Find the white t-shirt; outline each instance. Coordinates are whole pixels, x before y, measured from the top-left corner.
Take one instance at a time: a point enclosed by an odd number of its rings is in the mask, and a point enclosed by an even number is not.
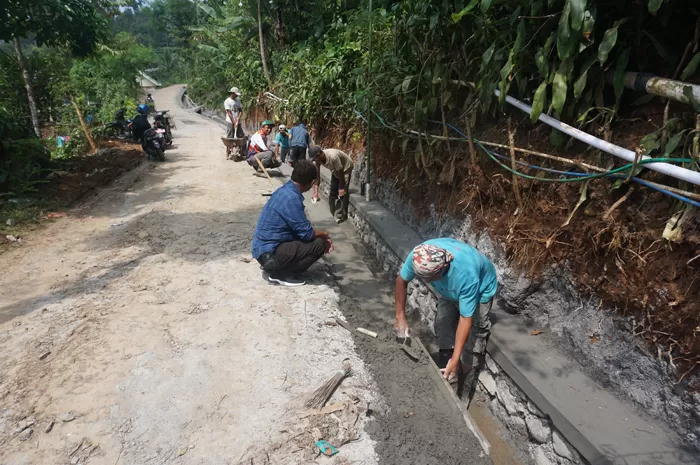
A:
[[[267,147],[265,138],[259,133],[261,132],[257,132],[251,137],[250,142],[250,146],[254,145],[258,147],[260,153],[261,152],[271,150]]]
[[[231,110],[232,113],[235,119],[238,115],[242,109],[242,105],[239,98],[233,99],[229,97],[225,100],[224,105],[225,110]],[[233,123],[230,118],[227,111],[226,116],[226,123]]]

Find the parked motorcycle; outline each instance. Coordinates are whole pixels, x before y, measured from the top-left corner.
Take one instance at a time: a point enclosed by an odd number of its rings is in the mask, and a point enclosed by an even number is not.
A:
[[[114,138],[121,140],[128,140],[133,138],[130,124],[132,120],[127,120],[125,121],[112,121],[106,124],[105,131],[106,136]]]
[[[170,119],[167,114],[168,110],[164,110],[162,111],[158,111],[154,116],[154,125],[153,125],[157,132],[162,133],[164,136],[167,147],[168,146],[172,145],[172,139],[171,124]]]
[[[166,146],[164,134],[149,126],[147,129],[144,130],[140,140],[135,140],[141,143],[142,148],[147,155],[149,161],[164,161],[165,159],[164,153]],[[129,124],[130,127],[135,139],[138,139],[135,132],[133,119]],[[161,129],[160,131],[165,131]]]
[[[149,160],[156,161],[165,161],[164,151],[166,146],[164,135],[156,129],[151,128],[146,130],[144,133],[142,141],[142,148],[147,154]]]

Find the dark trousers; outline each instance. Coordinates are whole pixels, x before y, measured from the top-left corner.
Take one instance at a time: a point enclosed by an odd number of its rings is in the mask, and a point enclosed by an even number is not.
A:
[[[284,148],[280,147],[279,154],[280,154],[281,162],[284,163],[286,162],[287,156],[288,158],[290,152],[290,148],[288,147]]]
[[[266,253],[260,256],[257,260],[265,271],[270,272],[284,272],[299,273],[305,271],[325,254],[326,248],[326,243],[324,239],[317,238],[310,242],[294,241],[281,243],[273,253]]]
[[[339,180],[334,173],[331,177],[329,197],[328,196],[330,212],[337,221],[347,221],[350,196],[349,193],[349,187],[351,176],[351,172],[345,173],[345,194],[342,198],[338,198],[339,188]]]
[[[294,167],[297,161],[306,159],[306,154],[307,148],[299,146],[292,146],[290,149],[289,158],[289,163],[290,161]]]

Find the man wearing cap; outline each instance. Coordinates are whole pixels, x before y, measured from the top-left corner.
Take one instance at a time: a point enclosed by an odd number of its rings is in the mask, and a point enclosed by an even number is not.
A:
[[[272,150],[268,148],[267,141],[267,136],[271,133],[274,123],[269,120],[265,120],[262,124],[261,128],[251,137],[247,155],[247,163],[259,172],[259,166],[256,160],[256,158],[260,161],[264,168],[277,168],[281,163],[276,158]]]
[[[242,105],[240,99],[240,90],[236,87],[232,87],[230,90],[230,96],[225,100],[224,105],[226,114],[227,138],[232,139],[239,137],[243,137],[243,132],[240,125],[240,121],[242,114]]]
[[[279,125],[278,130],[276,137],[276,158],[280,159],[283,164],[285,162],[290,150],[290,144],[289,134],[285,125]]]
[[[472,246],[452,238],[440,238],[427,241],[415,247],[408,256],[397,277],[395,298],[396,310],[396,318],[395,327],[398,337],[407,337],[408,331],[405,310],[408,283],[415,277],[432,286],[440,295],[435,322],[435,330],[440,351],[438,364],[444,369],[444,377],[449,380],[458,376],[462,368],[461,358],[471,331],[474,326],[473,348],[472,353],[483,354],[490,331],[489,313],[498,284],[494,266],[487,258]],[[471,361],[466,365],[472,365]]]
[[[313,146],[308,150],[309,158],[315,162],[317,169],[317,174],[312,199],[318,199],[318,187],[320,183],[320,170],[323,165],[331,171],[331,177],[329,197],[329,203],[330,211],[337,223],[347,220],[349,204],[349,193],[346,191],[350,183],[351,175],[354,165],[352,159],[343,151],[336,149],[322,149],[317,146]]]

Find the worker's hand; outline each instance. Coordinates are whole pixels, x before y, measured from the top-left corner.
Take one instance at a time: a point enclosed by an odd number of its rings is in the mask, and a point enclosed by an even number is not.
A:
[[[334,246],[330,237],[327,237],[326,240],[326,253],[330,253],[330,252],[334,251]]]
[[[405,316],[403,317],[397,317],[394,326],[396,337],[401,339],[409,337],[409,328]]]
[[[457,368],[459,363],[461,363],[459,358],[455,359],[453,356],[448,362],[447,366],[443,369],[441,371],[445,380],[451,381],[451,378],[457,376]]]
[[[345,189],[339,189],[338,192],[338,197],[340,198],[344,197],[346,192],[345,193]]]

